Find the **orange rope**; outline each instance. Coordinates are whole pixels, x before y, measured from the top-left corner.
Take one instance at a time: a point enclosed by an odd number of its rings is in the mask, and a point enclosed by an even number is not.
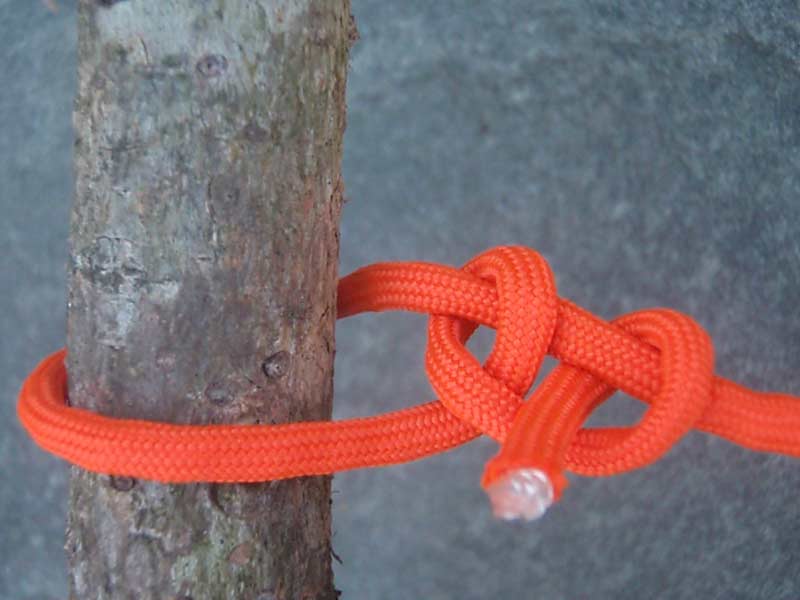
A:
[[[425,368],[439,400],[393,413],[341,422],[306,422],[278,425],[184,425],[110,418],[66,405],[66,374],[63,349],[44,360],[22,385],[17,414],[32,438],[43,448],[88,470],[169,482],[211,481],[248,482],[333,473],[342,470],[400,463],[445,451],[484,433],[501,442],[501,450],[487,465],[482,484],[488,489],[511,473],[543,473],[557,499],[566,485],[565,470],[591,476],[610,475],[641,467],[658,459],[692,427],[712,433],[752,449],[800,456],[800,398],[784,394],[755,392],[713,374],[713,347],[706,332],[687,316],[664,308],[635,312],[607,323],[557,295],[553,276],[545,260],[535,251],[520,247],[500,247],[481,254],[461,269],[419,262],[375,264],[361,269],[339,281],[338,318],[367,311],[406,310],[431,314]],[[620,428],[580,429],[588,414],[618,388],[651,405],[638,425]],[[465,342],[480,324],[496,329],[496,344],[483,366],[465,349]],[[547,352],[562,361],[525,402],[525,398]]]

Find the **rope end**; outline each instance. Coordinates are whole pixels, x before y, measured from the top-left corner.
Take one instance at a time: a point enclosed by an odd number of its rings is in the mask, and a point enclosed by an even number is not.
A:
[[[554,499],[554,489],[549,477],[541,470],[533,468],[523,468],[509,471],[485,488],[491,502],[494,514],[497,518],[505,520],[513,520],[522,519],[526,521],[531,521],[540,518],[552,504]]]

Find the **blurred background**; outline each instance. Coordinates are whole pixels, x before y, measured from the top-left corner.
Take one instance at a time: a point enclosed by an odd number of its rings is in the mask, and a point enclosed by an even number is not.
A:
[[[420,1],[352,0],[361,38],[352,50],[344,167],[347,198],[342,224],[341,272],[375,261],[417,259],[457,264],[496,244],[524,244],[540,250],[551,263],[562,295],[607,318],[641,307],[670,306],[693,315],[715,339],[718,372],[755,388],[800,392],[800,10],[794,1]],[[670,598],[793,599],[800,598],[800,461],[751,452],[704,434],[692,433],[651,468],[608,479],[574,478],[562,501],[539,522],[522,525],[494,521],[479,483],[484,463],[496,449],[483,440],[416,464],[337,475],[334,480],[336,579],[345,599],[548,598]],[[64,344],[66,246],[71,188],[71,111],[76,82],[75,0],[0,0],[0,400],[0,599],[57,600],[67,597],[63,541],[68,466],[36,449],[17,424],[14,407],[21,380],[41,357]],[[337,326],[336,417],[372,414],[432,399],[423,368],[425,318],[385,313],[346,320]],[[642,407],[628,398],[614,397],[592,420],[609,424],[635,422]],[[492,341],[484,331],[472,346],[483,357]]]

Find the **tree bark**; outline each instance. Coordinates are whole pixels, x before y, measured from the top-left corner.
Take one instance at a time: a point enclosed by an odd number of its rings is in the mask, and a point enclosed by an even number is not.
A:
[[[347,0],[172,0],[168,2],[81,0],[79,10],[79,86],[75,109],[75,192],[71,226],[68,319],[68,363],[70,404],[112,416],[184,423],[269,423],[331,418],[339,218],[342,195],[340,167],[345,116],[345,87],[349,40],[355,36]],[[73,470],[66,547],[69,560],[71,598],[180,600],[333,598],[330,529],[330,478],[318,477],[249,485],[212,484],[166,485]]]

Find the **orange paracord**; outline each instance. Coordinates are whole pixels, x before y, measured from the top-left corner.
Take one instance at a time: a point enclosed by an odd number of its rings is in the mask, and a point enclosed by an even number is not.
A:
[[[535,251],[521,247],[498,247],[478,256],[461,269],[419,262],[374,264],[341,279],[338,290],[338,317],[342,318],[366,311],[407,310],[431,314],[425,369],[440,400],[384,415],[338,422],[306,422],[278,425],[184,425],[110,418],[66,405],[66,374],[63,350],[45,359],[23,384],[18,406],[18,417],[35,441],[47,450],[91,471],[169,482],[255,482],[401,463],[447,450],[485,433],[502,444],[499,452],[487,465],[483,480],[500,516],[537,516],[566,486],[565,470],[592,476],[613,475],[657,461],[691,427],[712,433],[752,449],[800,456],[800,398],[784,394],[755,392],[713,374],[713,348],[707,333],[689,317],[668,309],[652,309],[628,314],[608,323],[556,295],[554,279],[547,262]],[[639,423],[633,427],[580,429],[588,414],[618,388],[651,405]],[[496,329],[495,346],[482,367],[463,344],[480,324]],[[547,352],[562,361],[535,391],[523,402]]]

